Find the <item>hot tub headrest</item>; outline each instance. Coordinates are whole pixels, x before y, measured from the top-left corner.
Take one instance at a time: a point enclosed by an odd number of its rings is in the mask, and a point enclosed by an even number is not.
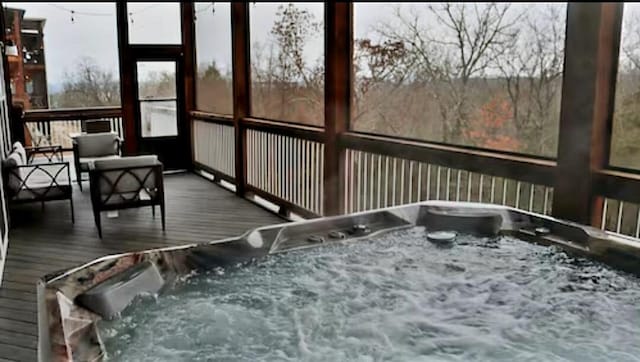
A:
[[[422,207],[418,220],[418,224],[424,226],[430,231],[453,231],[480,236],[492,237],[497,236],[500,231],[502,224],[502,217],[499,213],[482,210],[474,210],[450,208]]]

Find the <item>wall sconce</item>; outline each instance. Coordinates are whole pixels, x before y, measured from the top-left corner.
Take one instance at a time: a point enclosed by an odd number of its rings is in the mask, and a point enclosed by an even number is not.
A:
[[[4,46],[4,51],[7,56],[17,56],[19,55],[17,46],[10,40]]]

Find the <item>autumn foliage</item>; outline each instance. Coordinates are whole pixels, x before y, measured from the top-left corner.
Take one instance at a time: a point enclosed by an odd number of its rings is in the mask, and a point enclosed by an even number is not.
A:
[[[519,141],[509,134],[509,125],[511,121],[513,113],[512,107],[510,102],[502,97],[494,96],[478,110],[477,115],[470,120],[469,128],[466,131],[466,137],[470,140],[477,146],[484,148],[511,151],[518,151],[521,145]]]

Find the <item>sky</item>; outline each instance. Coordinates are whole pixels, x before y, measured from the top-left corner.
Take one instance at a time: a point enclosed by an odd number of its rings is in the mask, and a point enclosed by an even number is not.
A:
[[[47,65],[47,76],[50,87],[57,88],[65,79],[65,73],[72,70],[80,57],[92,57],[101,68],[111,70],[117,78],[118,68],[115,3],[47,3],[5,2],[6,6],[26,9],[25,17],[35,17],[46,18],[45,33],[45,54]],[[197,63],[201,64],[215,61],[223,72],[230,72],[231,50],[230,7],[228,3],[212,2],[196,3],[196,21]],[[180,29],[178,3],[130,3],[129,8],[131,15],[129,21],[131,38],[133,42],[155,41],[180,42]],[[393,3],[355,3],[354,32],[356,37],[372,36],[372,25],[381,20],[389,19],[395,6],[410,8],[416,5],[408,3],[397,5]],[[272,39],[270,32],[279,5],[284,3],[250,3],[251,39],[252,45],[257,42],[265,44]],[[320,59],[324,48],[322,34],[318,34],[305,49],[305,57],[310,60]],[[298,7],[305,8],[319,21],[323,20],[323,3],[296,3]],[[632,14],[640,15],[640,4],[625,3],[625,16]],[[538,5],[530,3],[514,5],[522,9]],[[150,71],[159,70],[149,66]],[[72,19],[71,9],[75,12]]]

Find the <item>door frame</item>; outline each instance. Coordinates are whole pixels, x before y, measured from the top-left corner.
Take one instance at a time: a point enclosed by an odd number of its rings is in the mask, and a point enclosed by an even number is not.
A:
[[[127,6],[127,2],[116,2],[116,12],[118,47],[120,70],[120,89],[124,138],[123,155],[137,155],[144,149],[140,143],[141,139],[136,118],[139,117],[137,93],[136,66],[137,60],[178,61],[178,72],[176,76],[176,86],[180,88],[181,93],[178,97],[178,129],[180,142],[178,150],[181,169],[192,169],[192,153],[190,149],[191,130],[189,117],[189,113],[193,106],[193,79],[189,76],[193,71],[193,54],[195,50],[191,48],[194,33],[193,14],[193,7],[191,3],[181,3],[180,10],[181,27],[183,31],[181,44],[129,44],[129,28]],[[185,34],[184,29],[192,30]]]
[[[162,47],[145,45],[131,45],[131,54],[130,59],[133,76],[133,81],[131,94],[133,97],[133,114],[132,121],[135,128],[135,137],[137,153],[143,152],[150,148],[158,148],[159,145],[175,145],[176,149],[172,149],[171,153],[178,153],[172,158],[177,161],[170,165],[165,165],[173,169],[189,169],[191,164],[189,143],[190,139],[188,123],[188,119],[185,115],[185,91],[184,82],[181,81],[181,75],[184,71],[184,57],[181,46],[175,46],[171,45]],[[175,72],[176,102],[177,136],[142,137],[142,121],[139,96],[137,62],[151,62],[175,62],[176,66]]]

